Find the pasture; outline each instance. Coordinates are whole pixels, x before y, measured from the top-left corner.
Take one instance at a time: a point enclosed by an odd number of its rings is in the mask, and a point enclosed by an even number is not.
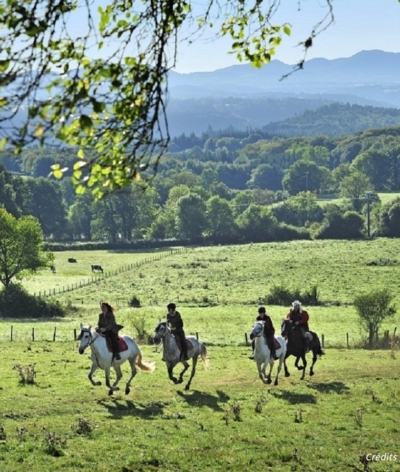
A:
[[[400,370],[398,349],[373,351],[353,349],[362,339],[352,303],[353,295],[385,286],[394,292],[400,313],[400,268],[398,240],[379,239],[371,241],[346,242],[328,241],[277,243],[192,249],[143,264],[137,269],[123,272],[58,296],[71,309],[69,318],[36,322],[29,320],[0,320],[0,471],[96,470],[101,471],[236,471],[251,470],[290,471],[398,471],[400,458],[398,416]],[[198,334],[209,350],[210,370],[205,371],[200,362],[189,393],[169,381],[165,366],[156,347],[140,343],[144,360],[158,363],[154,373],[140,372],[134,379],[128,397],[122,391],[109,398],[104,382],[104,373],[98,370],[95,376],[103,385],[94,388],[87,378],[90,362],[86,353],[80,357],[73,334],[79,323],[96,325],[101,298],[116,306],[117,321],[125,326],[123,332],[136,336],[138,327],[145,336],[152,334],[159,318],[164,318],[166,302],[175,301],[185,321],[186,334]],[[261,384],[254,362],[248,360],[250,347],[244,345],[244,332],[250,332],[260,302],[275,284],[305,290],[317,284],[323,306],[308,307],[312,329],[325,335],[325,355],[315,365],[315,376],[302,381],[292,358],[288,359],[290,378],[281,375],[278,387]],[[140,260],[153,253],[119,253],[99,251],[97,258],[91,253],[56,253],[57,274],[41,273],[24,283],[29,291],[45,290],[51,281],[66,284],[72,277],[77,282],[88,274],[75,273],[67,264],[67,257],[87,258],[87,272],[91,263],[99,263],[108,271],[107,258],[116,270],[132,257]],[[33,365],[36,373],[33,384],[21,385],[17,364],[23,367]],[[268,310],[277,328],[289,307],[269,306]],[[362,463],[366,454],[397,455],[397,459]],[[383,326],[392,332],[400,320],[398,314]],[[134,296],[141,301],[141,308],[129,308],[127,302]],[[129,369],[125,363],[122,384],[126,381]],[[346,349],[346,333],[350,333],[350,349]],[[14,342],[8,339],[13,324]],[[35,342],[31,340],[32,326],[35,330]],[[57,330],[56,342],[52,341],[55,326]]]

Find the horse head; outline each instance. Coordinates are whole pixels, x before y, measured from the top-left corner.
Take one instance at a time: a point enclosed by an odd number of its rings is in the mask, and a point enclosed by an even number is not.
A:
[[[250,334],[250,339],[253,340],[253,339],[262,335],[264,326],[264,321],[259,321],[257,322],[256,322]]]
[[[91,325],[87,327],[85,327],[81,322],[80,327],[81,331],[77,339],[77,340],[81,341],[78,349],[80,354],[83,354],[85,350],[90,344],[92,340]]]
[[[161,320],[155,329],[155,334],[153,338],[153,342],[158,345],[165,336],[169,330],[168,325],[167,327],[167,322],[161,322]]]
[[[281,326],[281,333],[282,337],[287,338],[287,337],[289,333],[292,328],[292,322],[288,319],[284,319]]]

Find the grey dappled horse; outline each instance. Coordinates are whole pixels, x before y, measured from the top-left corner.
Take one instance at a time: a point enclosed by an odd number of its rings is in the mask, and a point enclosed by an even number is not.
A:
[[[162,339],[163,347],[163,359],[165,360],[169,377],[175,384],[179,384],[183,382],[183,376],[189,367],[189,363],[186,361],[181,361],[181,353],[176,340],[166,322],[160,322],[156,328],[153,340],[157,345]],[[191,344],[191,348],[189,345],[187,351],[189,360],[192,359],[192,371],[188,382],[185,387],[185,390],[189,390],[191,382],[195,374],[198,357],[200,356],[206,369],[208,368],[207,350],[205,346],[192,336],[187,337]],[[184,365],[184,370],[180,373],[179,378],[173,377],[173,368],[180,362]]]

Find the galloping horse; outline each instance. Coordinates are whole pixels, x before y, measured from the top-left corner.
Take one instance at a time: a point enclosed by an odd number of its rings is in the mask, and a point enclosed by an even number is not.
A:
[[[287,358],[292,355],[296,357],[295,366],[299,370],[303,370],[301,380],[304,380],[307,365],[305,348],[300,330],[295,326],[293,326],[291,320],[284,320],[281,327],[281,333],[283,337],[287,338],[287,352],[284,360],[285,376],[288,377],[290,376],[286,363]],[[317,360],[318,356],[320,357],[324,355],[318,335],[312,331],[308,333],[312,336],[312,340],[309,340],[309,347],[313,354],[313,361],[310,370],[310,376],[314,375],[313,367]],[[298,363],[301,358],[303,365],[299,367]]]
[[[272,382],[271,378],[271,374],[274,363],[274,359],[270,356],[270,350],[267,344],[264,334],[264,321],[257,321],[254,326],[251,332],[250,337],[251,340],[255,339],[254,359],[257,364],[258,371],[260,379],[265,383],[269,384]],[[276,355],[279,359],[279,364],[275,380],[274,385],[278,385],[278,379],[286,354],[286,344],[283,338],[278,336],[274,337],[281,347],[276,350]],[[271,367],[267,376],[265,371],[268,364]]]
[[[159,323],[155,330],[155,334],[153,340],[157,345],[162,339],[163,345],[163,359],[165,360],[169,377],[175,384],[179,384],[183,382],[183,376],[189,367],[189,362],[180,360],[181,352],[178,346],[176,339],[172,334],[167,322],[159,322]],[[207,350],[205,346],[192,336],[187,337],[187,350],[188,358],[192,360],[192,371],[188,382],[185,387],[185,390],[189,390],[191,382],[195,374],[198,357],[200,356],[206,369],[208,368]],[[180,361],[184,366],[184,368],[180,374],[178,379],[173,376],[173,369]]]
[[[119,390],[118,384],[122,376],[120,365],[128,359],[131,367],[131,375],[125,387],[125,394],[130,394],[130,385],[137,372],[136,366],[145,371],[151,372],[155,370],[155,364],[142,362],[142,355],[140,349],[132,338],[126,335],[122,336],[126,346],[125,350],[120,351],[121,360],[113,360],[113,353],[108,349],[106,338],[102,335],[96,332],[91,333],[91,326],[86,327],[80,324],[81,331],[77,339],[80,340],[79,353],[83,354],[86,348],[90,346],[91,350],[91,355],[92,365],[88,377],[93,386],[100,386],[102,382],[93,380],[93,375],[97,368],[103,369],[105,372],[106,385],[109,389],[109,396],[115,391]],[[110,384],[110,368],[113,367],[117,377],[113,385]]]

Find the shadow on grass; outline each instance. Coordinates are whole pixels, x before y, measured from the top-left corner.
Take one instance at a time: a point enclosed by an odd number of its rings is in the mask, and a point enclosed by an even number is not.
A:
[[[225,411],[219,404],[225,403],[229,401],[230,397],[221,390],[217,390],[217,396],[195,390],[187,393],[181,391],[177,391],[177,394],[186,401],[188,405],[193,406],[206,406],[216,411]]]
[[[317,404],[317,396],[310,394],[301,394],[286,390],[278,391],[271,390],[271,395],[279,399],[284,400],[292,404]]]
[[[313,383],[307,384],[308,388],[316,390],[321,393],[333,393],[342,394],[347,392],[351,390],[350,389],[347,385],[342,382],[336,381],[332,381],[334,382],[324,383]]]
[[[164,404],[161,402],[151,402],[147,404],[134,403],[130,400],[116,400],[112,399],[111,401],[98,400],[98,404],[107,409],[111,416],[115,419],[119,419],[127,416],[136,417],[143,419],[155,419],[164,415]]]

